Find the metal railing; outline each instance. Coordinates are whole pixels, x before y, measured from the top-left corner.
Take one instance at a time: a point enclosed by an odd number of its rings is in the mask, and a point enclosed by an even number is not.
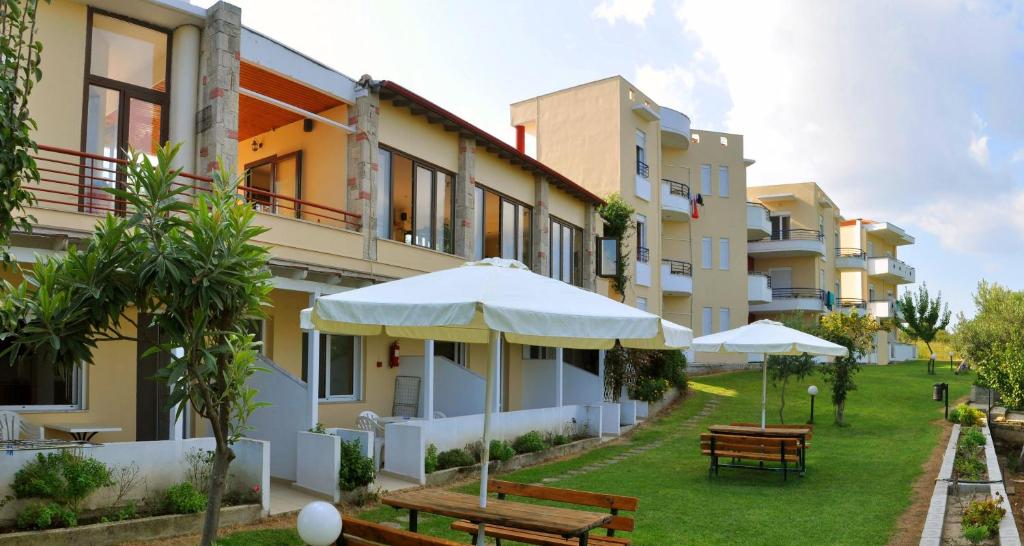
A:
[[[770,212],[768,208],[764,205],[762,203],[747,201],[747,204],[762,209],[764,215],[766,219],[770,220]]]
[[[649,263],[649,248],[645,247],[638,247],[637,252],[637,261],[641,263]]]
[[[772,288],[773,299],[816,299],[824,301],[826,297],[826,293],[823,289],[813,288]]]
[[[100,215],[108,213],[125,214],[127,206],[124,200],[116,198],[103,188],[122,187],[127,179],[127,160],[39,144],[39,153],[30,155],[36,162],[40,175],[40,184],[31,187],[37,203],[46,208]],[[360,229],[361,215],[313,202],[241,184],[238,189],[240,195],[261,211],[351,229]],[[211,178],[181,171],[174,183],[180,187],[188,187],[190,195],[210,191]],[[283,214],[278,211],[291,211]]]
[[[669,271],[671,275],[675,275],[692,276],[692,264],[688,262],[668,259],[663,259],[662,263],[671,266]]]
[[[690,194],[690,188],[687,184],[680,182],[667,179],[662,179],[662,182],[669,184],[669,194],[689,199]]]
[[[772,284],[771,281],[771,277],[769,274],[762,272],[748,271],[748,275],[758,276],[766,278],[768,288],[771,288]]]
[[[645,178],[649,178],[649,166],[644,162],[637,158],[637,174]]]
[[[866,256],[866,252],[860,249],[856,248],[835,248],[836,257],[845,258],[857,258],[864,259]]]
[[[844,308],[851,308],[866,309],[868,303],[864,300],[859,298],[837,298],[837,306]]]
[[[795,228],[784,230],[773,230],[770,236],[761,239],[749,241],[750,242],[792,240],[811,240],[824,241],[824,233],[820,231],[811,229],[799,229]]]

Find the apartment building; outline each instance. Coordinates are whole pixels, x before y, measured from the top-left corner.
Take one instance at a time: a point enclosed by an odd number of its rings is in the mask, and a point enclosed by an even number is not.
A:
[[[482,411],[486,346],[372,337],[329,336],[300,328],[300,312],[319,296],[491,257],[519,259],[538,272],[590,290],[600,289],[593,273],[599,195],[397,82],[365,77],[355,80],[242,25],[240,8],[222,2],[205,9],[172,0],[131,2],[55,0],[39,7],[38,38],[45,44],[41,79],[31,98],[43,183],[34,189],[39,202],[29,211],[38,221],[34,233],[14,236],[13,247],[21,266],[30,268],[36,255],[57,255],[88,237],[100,216],[123,211],[101,188],[123,184],[125,149],[151,154],[165,141],[180,143],[181,181],[200,192],[221,160],[244,177],[240,193],[258,212],[258,223],[270,229],[258,239],[271,249],[274,291],[266,319],[253,326],[271,373],[257,375],[262,398],[274,405],[254,415],[255,437],[272,440],[274,475],[294,474],[295,433],[320,420],[329,427],[353,427],[361,411],[394,415],[398,377],[422,378],[425,347],[435,347],[435,382],[453,394],[434,406],[451,416]],[[30,362],[0,371],[0,408],[23,412],[32,423],[102,423],[122,430],[104,433],[100,441],[168,439],[205,434],[205,426],[191,415],[178,422],[166,408],[167,388],[150,378],[164,363],[159,357],[143,355],[160,332],[145,331],[138,341],[101,342],[92,365],[65,380]],[[565,351],[565,398],[551,392],[554,350],[509,345],[502,347],[501,410],[509,411],[604,400],[597,351]],[[128,317],[150,331],[146,318],[129,311]],[[8,268],[3,277],[18,281],[18,272]]]
[[[582,183],[600,197],[617,193],[636,210],[635,240],[626,245],[632,258],[631,281],[623,300],[693,329],[697,336],[744,325],[748,313],[746,260],[746,168],[754,162],[743,158],[743,136],[691,129],[687,115],[660,105],[619,75],[520,101],[511,106],[511,122],[518,132],[518,141],[524,150],[532,143],[536,158]],[[745,355],[690,354],[697,363],[746,363]],[[703,205],[693,205],[698,195]]]
[[[914,269],[896,258],[897,246],[912,244],[915,239],[893,224],[862,219],[845,220],[834,201],[814,182],[751,187],[747,191],[750,210],[766,223],[767,230],[751,231],[747,249],[750,275],[768,280],[771,298],[750,305],[751,319],[780,317],[787,314],[804,314],[811,319],[830,311],[867,313],[879,319],[894,319],[894,302],[899,285],[915,282]],[[910,346],[898,343],[891,323],[883,321],[887,328],[876,335],[874,354],[866,358],[869,362],[881,364],[913,357]]]

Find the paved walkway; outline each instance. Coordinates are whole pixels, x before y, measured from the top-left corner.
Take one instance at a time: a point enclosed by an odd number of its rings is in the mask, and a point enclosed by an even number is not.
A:
[[[312,501],[324,500],[331,501],[329,497],[315,494],[292,486],[291,481],[274,478],[271,480],[270,497],[270,515],[275,515],[298,511]],[[377,490],[383,493],[416,487],[420,484],[386,475],[378,475],[370,489]]]

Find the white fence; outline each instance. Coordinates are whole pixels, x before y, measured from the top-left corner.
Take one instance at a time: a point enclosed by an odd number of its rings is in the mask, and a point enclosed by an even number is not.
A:
[[[310,429],[312,418],[307,383],[294,376],[270,360],[261,356],[259,364],[269,372],[254,374],[248,382],[249,386],[258,389],[257,400],[272,405],[257,409],[249,420],[249,425],[254,428],[245,434],[251,438],[269,441],[271,446],[271,472],[272,476],[294,481],[296,477],[296,431]]]
[[[358,441],[364,455],[373,458],[374,433],[370,431],[336,428],[327,429],[327,435],[302,431],[297,432],[296,453],[295,485],[300,487],[329,497],[336,503],[341,500],[341,491],[338,484],[340,468],[340,441]]]
[[[485,379],[479,375],[443,357],[435,356],[434,361],[434,409],[449,417],[469,415],[482,412],[484,407]],[[420,401],[418,415],[424,417],[424,391],[422,383],[424,375],[424,360],[422,356],[401,356],[400,375],[413,376],[421,378]]]
[[[890,343],[891,361],[900,361],[913,360],[917,358],[917,345],[899,343]]]
[[[551,407],[556,405],[555,387],[556,379],[556,362],[551,359],[538,359],[534,360],[523,360],[521,368],[522,378],[522,408],[529,409]],[[563,405],[598,404],[604,399],[604,389],[600,377],[578,367],[568,364],[563,365]]]
[[[79,449],[82,454],[96,459],[115,469],[137,464],[139,481],[121,502],[138,501],[162,494],[170,486],[186,481],[188,466],[186,455],[195,450],[212,451],[215,447],[214,438],[193,438],[195,439],[134,442],[120,442]],[[269,510],[270,464],[270,449],[267,442],[243,439],[231,446],[236,456],[229,468],[228,490],[246,492],[259,485],[261,504],[265,515]],[[11,487],[15,473],[40,454],[53,453],[58,449],[10,451],[0,455],[0,498],[13,494]],[[109,507],[116,499],[116,487],[108,487],[99,490],[86,500],[84,509],[97,509]],[[11,521],[26,501],[12,501],[0,509],[0,521]]]
[[[464,447],[482,439],[483,425],[483,414],[476,414],[442,419],[406,421],[385,425],[384,469],[425,484],[424,458],[427,445],[432,444],[440,451]],[[542,432],[554,431],[564,432],[566,425],[575,420],[576,431],[585,431],[589,435],[600,435],[602,430],[602,406],[570,405],[568,406],[536,409],[497,413],[492,416],[492,438],[510,441],[521,435],[534,430]],[[617,411],[614,417],[616,430],[618,426],[618,416]]]

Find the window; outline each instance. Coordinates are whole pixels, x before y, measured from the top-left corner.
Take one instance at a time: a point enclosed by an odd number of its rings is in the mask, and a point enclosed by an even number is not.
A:
[[[646,136],[645,131],[637,130],[636,139],[636,150],[637,174],[645,178],[649,178],[649,168],[646,157]]]
[[[556,219],[552,217],[550,221],[550,268],[549,275],[553,278],[561,280],[571,284],[579,286],[582,280],[581,267],[581,260],[583,249],[583,233],[582,229]]]
[[[703,237],[701,243],[701,265],[703,269],[710,269],[713,267],[712,244],[712,237]]]
[[[713,311],[712,307],[702,307],[702,320],[701,327],[702,335],[708,335],[712,333],[712,315]]]
[[[154,157],[157,149],[167,138],[167,127],[170,36],[166,31],[134,23],[108,15],[90,11],[87,49],[90,53],[84,91],[85,115],[81,149],[88,153],[114,158],[125,158],[126,150],[131,149]],[[123,186],[124,175],[115,162],[85,158],[84,167],[91,175],[86,182],[91,188],[82,188],[81,206],[85,212],[123,211],[124,203],[111,206],[108,194],[98,188]]]
[[[648,302],[647,298],[641,297],[637,297],[636,302],[636,308],[644,311],[648,311]]]
[[[519,260],[529,267],[532,262],[532,209],[529,207],[491,190],[478,186],[474,189],[477,207],[476,214],[478,219],[477,230],[477,255],[479,259],[490,257],[499,257]]]
[[[719,270],[729,270],[730,266],[730,240],[727,238],[719,238]]]
[[[523,345],[523,360],[553,360],[555,357],[555,348],[529,345]]]
[[[13,365],[4,364],[0,366],[0,410],[64,410],[81,409],[83,373],[81,365],[67,378],[61,378],[54,367],[38,360],[33,356],[26,356]]]
[[[729,308],[719,308],[719,326],[718,331],[720,332],[725,331],[731,328],[731,314]]]
[[[772,228],[771,240],[780,240],[789,239],[790,223],[790,217],[787,215],[773,215],[770,217]]]
[[[392,182],[391,177],[391,153],[388,149],[379,148],[377,185],[378,189],[378,196],[376,205],[377,225],[377,237],[381,239],[390,239],[390,235],[392,222],[391,211]]]
[[[819,280],[819,286],[822,290],[826,289],[825,276],[825,271],[824,269],[820,269]]]
[[[646,216],[641,214],[637,214],[636,217],[637,253],[637,261],[641,263],[647,263],[649,260],[648,233]]]
[[[452,342],[435,341],[434,346],[434,353],[435,357],[443,357],[460,366],[467,367],[468,363],[466,344],[462,343]]]
[[[323,400],[342,401],[355,401],[361,399],[362,381],[362,339],[354,336],[342,336],[321,334],[319,352],[319,398]],[[303,370],[303,380],[308,380],[308,367],[310,363],[309,350],[309,334],[303,332],[302,358],[306,366]]]
[[[725,198],[729,197],[730,193],[729,172],[728,166],[719,166],[719,196]]]
[[[709,196],[712,194],[711,175],[711,164],[702,164],[700,169],[701,177],[701,193]]]
[[[379,159],[379,187],[381,191],[380,200],[385,200],[385,205],[378,204],[378,209],[387,209],[383,216],[378,216],[378,233],[395,241],[433,249],[449,253],[453,252],[452,215],[454,194],[452,174],[391,149],[382,149]]]
[[[873,284],[869,284],[868,293],[869,291],[869,301],[877,301],[875,297],[875,291],[876,293],[875,285]]]
[[[245,198],[258,211],[302,219],[301,207],[293,200],[276,198],[280,196],[301,199],[301,191],[302,151],[298,151],[286,154],[270,156],[245,165]],[[313,221],[320,220],[315,215]]]

